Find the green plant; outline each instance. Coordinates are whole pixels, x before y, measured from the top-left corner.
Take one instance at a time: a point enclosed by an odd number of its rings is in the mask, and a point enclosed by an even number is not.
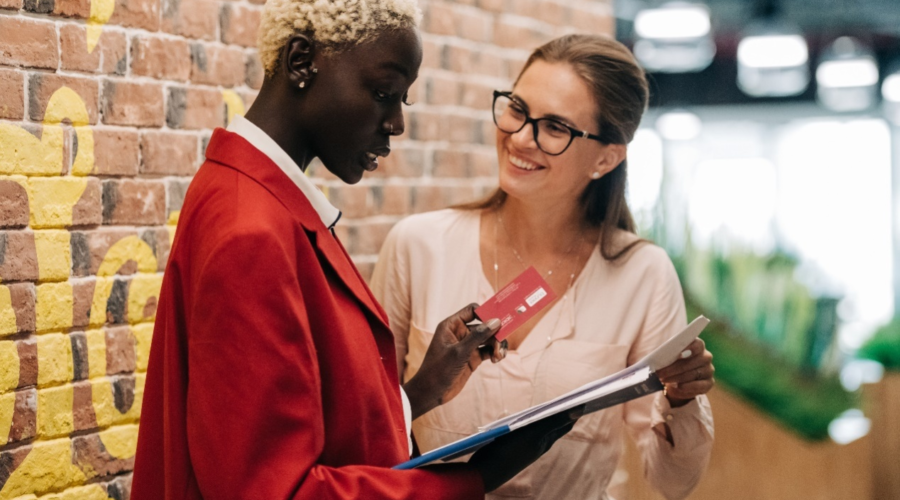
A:
[[[713,353],[717,382],[723,387],[769,415],[784,426],[809,440],[820,440],[828,437],[828,426],[831,421],[846,410],[856,406],[855,396],[845,391],[836,376],[827,376],[802,370],[787,361],[769,346],[751,340],[727,321],[713,317],[711,323],[702,336],[709,351]],[[690,318],[703,313],[698,307],[689,301],[688,310]]]
[[[877,361],[884,365],[887,370],[900,371],[900,316],[878,329],[874,335],[859,349],[856,356]]]

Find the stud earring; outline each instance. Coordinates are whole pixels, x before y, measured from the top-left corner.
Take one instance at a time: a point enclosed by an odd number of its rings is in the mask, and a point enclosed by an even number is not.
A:
[[[594,180],[596,180],[600,178],[602,173],[595,171],[590,174],[590,178]]]
[[[304,81],[300,82],[299,87],[300,89],[304,89],[306,85],[306,83],[307,82]]]
[[[318,69],[314,67],[311,70],[311,71],[313,74],[317,74],[318,73]]]

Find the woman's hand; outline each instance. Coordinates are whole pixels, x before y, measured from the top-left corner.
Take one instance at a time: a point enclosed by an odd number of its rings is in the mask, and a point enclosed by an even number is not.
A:
[[[671,407],[677,407],[685,405],[697,396],[705,394],[711,390],[715,384],[714,375],[715,369],[712,363],[712,354],[706,349],[704,341],[698,338],[694,340],[682,354],[682,358],[655,373],[665,385],[665,393]]]
[[[483,360],[490,359],[496,363],[503,359],[506,354],[505,342],[499,342],[493,338],[501,325],[499,320],[493,319],[481,324],[469,326],[467,323],[475,320],[475,308],[479,305],[473,303],[438,324],[433,338],[427,350],[420,368],[414,377],[406,383],[403,387],[411,403],[413,419],[452,399],[460,392],[471,375]]]

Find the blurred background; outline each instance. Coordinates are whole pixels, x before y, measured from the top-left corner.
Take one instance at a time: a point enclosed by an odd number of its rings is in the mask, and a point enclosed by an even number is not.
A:
[[[712,0],[694,3],[629,0],[615,1],[616,37],[629,46],[651,75],[652,101],[639,133],[629,149],[629,199],[642,233],[667,249],[681,276],[689,308],[714,318],[713,331],[703,336],[716,358],[717,379],[729,400],[715,405],[718,443],[710,474],[696,494],[696,498],[765,498],[900,498],[900,469],[880,471],[870,460],[897,463],[900,444],[881,421],[898,422],[896,398],[882,401],[884,387],[899,388],[890,372],[900,369],[900,271],[900,4],[890,0]],[[728,394],[757,411],[758,422],[741,407],[731,407]],[[640,488],[631,490],[634,499],[651,495]],[[740,476],[756,476],[742,486]]]
[[[680,273],[691,317],[701,313],[715,320],[702,336],[715,356],[717,387],[710,393],[716,424],[716,440],[709,468],[692,500],[826,499],[847,500],[900,499],[900,250],[900,2],[896,0],[715,0],[675,3],[652,0],[421,0],[424,61],[406,113],[406,129],[378,170],[351,187],[314,163],[307,173],[344,214],[335,231],[364,276],[369,277],[387,232],[404,216],[474,200],[495,188],[497,180],[495,129],[490,116],[492,89],[508,89],[532,49],[557,36],[575,31],[613,35],[631,48],[650,74],[652,101],[629,152],[629,200],[642,234],[666,248]],[[0,0],[0,500],[128,500],[158,293],[186,191],[213,131],[250,107],[264,78],[255,45],[264,0]],[[616,475],[616,500],[653,500],[632,449]]]

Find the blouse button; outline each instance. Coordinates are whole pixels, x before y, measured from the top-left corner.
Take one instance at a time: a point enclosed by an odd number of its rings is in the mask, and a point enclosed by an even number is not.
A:
[[[672,414],[667,414],[666,416],[666,420],[668,421],[672,421],[674,418]]]

